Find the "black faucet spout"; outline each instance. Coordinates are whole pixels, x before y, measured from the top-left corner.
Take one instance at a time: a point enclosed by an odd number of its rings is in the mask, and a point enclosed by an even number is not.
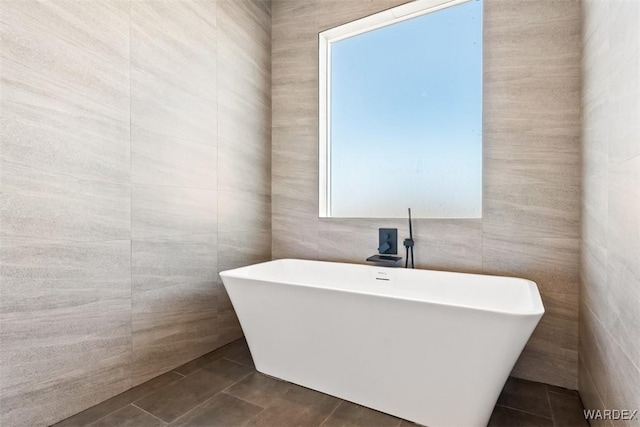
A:
[[[409,230],[409,234],[410,234],[409,238],[405,239],[403,243],[406,249],[405,269],[408,268],[409,258],[409,254],[411,258],[411,268],[415,268],[414,265],[414,250],[413,252],[414,243],[412,229],[412,225],[411,208],[408,208]]]

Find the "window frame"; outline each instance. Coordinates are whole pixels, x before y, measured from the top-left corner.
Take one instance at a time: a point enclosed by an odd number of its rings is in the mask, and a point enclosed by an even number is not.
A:
[[[319,90],[319,189],[319,218],[332,218],[331,211],[331,143],[330,139],[331,119],[330,109],[331,101],[331,44],[364,33],[464,3],[476,0],[416,0],[318,33],[319,68],[318,76]]]

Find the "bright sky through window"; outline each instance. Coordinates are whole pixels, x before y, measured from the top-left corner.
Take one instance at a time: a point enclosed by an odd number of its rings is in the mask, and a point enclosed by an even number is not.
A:
[[[443,217],[474,218],[481,217],[482,203],[482,2],[474,0],[331,43],[330,74],[330,171],[331,217],[405,217],[407,207],[411,207],[417,217]]]

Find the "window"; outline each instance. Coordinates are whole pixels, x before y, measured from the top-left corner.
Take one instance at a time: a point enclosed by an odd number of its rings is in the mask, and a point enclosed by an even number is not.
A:
[[[320,36],[320,217],[352,217],[403,218],[409,206],[417,218],[479,218],[482,210],[482,2],[478,0],[418,0],[324,32]]]

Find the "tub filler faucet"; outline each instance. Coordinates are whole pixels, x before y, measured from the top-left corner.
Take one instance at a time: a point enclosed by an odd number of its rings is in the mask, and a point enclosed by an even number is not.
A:
[[[397,243],[398,237],[397,229],[393,228],[379,228],[379,240],[378,251],[379,253],[368,258],[367,261],[375,263],[380,266],[394,266],[403,259],[402,257],[396,256],[397,252]]]
[[[414,243],[412,231],[412,225],[411,208],[408,208],[409,232],[409,238],[405,239],[403,243],[406,249],[405,268],[408,268],[409,258],[409,254],[411,258],[411,269],[415,268],[414,265],[414,250],[413,252]]]

